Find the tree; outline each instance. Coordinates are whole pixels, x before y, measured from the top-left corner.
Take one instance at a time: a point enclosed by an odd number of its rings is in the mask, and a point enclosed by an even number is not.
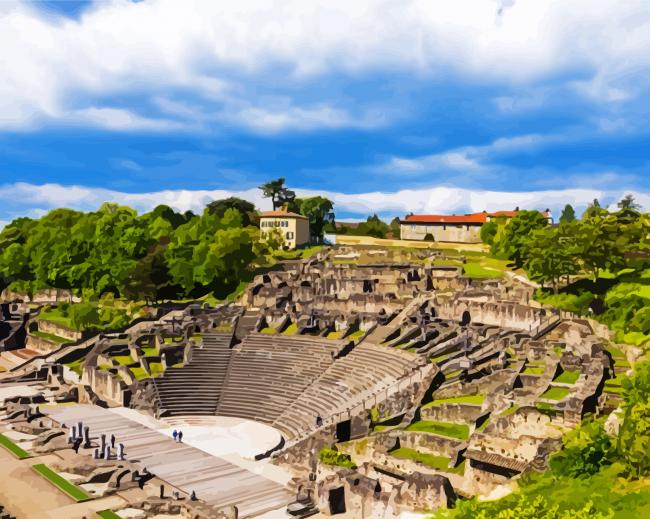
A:
[[[262,190],[264,198],[271,198],[274,210],[293,203],[296,197],[295,192],[285,187],[285,180],[284,176],[268,182],[258,188]]]
[[[313,239],[321,244],[323,238],[325,224],[334,221],[334,216],[332,212],[333,208],[333,204],[329,199],[319,196],[300,199],[300,214],[309,218],[310,230]]]
[[[522,210],[505,224],[502,233],[497,232],[494,239],[493,248],[494,252],[499,256],[513,260],[517,267],[523,267],[523,249],[526,243],[530,238],[533,231],[547,226],[549,221],[538,211]]]
[[[389,230],[389,226],[384,222],[375,214],[367,218],[366,222],[361,222],[353,232],[353,234],[371,236],[378,238],[385,238],[387,233]]]
[[[593,282],[597,280],[602,270],[606,269],[617,271],[625,266],[625,250],[626,241],[616,216],[605,211],[596,213],[592,216],[577,222],[575,235],[576,255],[583,269],[591,275]]]
[[[217,217],[222,218],[228,209],[234,209],[239,212],[242,217],[242,225],[245,226],[257,225],[257,220],[255,206],[251,203],[238,197],[230,197],[225,199],[214,200],[207,205],[206,210]]]
[[[393,239],[400,239],[401,237],[401,221],[399,217],[394,217],[391,221],[389,225],[390,226],[390,230]]]
[[[617,205],[621,210],[627,209],[631,209],[637,211],[641,209],[641,206],[635,202],[634,196],[631,194],[627,194]]]
[[[582,219],[585,219],[601,214],[608,212],[600,206],[598,199],[594,199],[590,205],[586,208],[582,216]]]
[[[650,475],[650,365],[647,361],[637,364],[633,379],[623,381],[624,417],[619,433],[617,448],[624,459],[627,472],[632,476],[638,478]]]
[[[524,242],[522,252],[524,267],[531,279],[543,283],[550,282],[556,295],[558,291],[558,285],[562,276],[568,276],[577,272],[577,268],[574,253],[574,248],[571,243],[572,237],[568,230],[569,226],[562,226],[558,228],[547,226],[533,231],[528,241]]]
[[[576,220],[576,216],[575,211],[571,204],[566,204],[563,210],[559,219],[560,223],[570,223]]]

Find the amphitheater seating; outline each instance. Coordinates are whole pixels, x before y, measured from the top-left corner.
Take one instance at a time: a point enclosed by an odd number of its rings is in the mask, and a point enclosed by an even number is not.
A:
[[[217,411],[219,415],[240,417],[270,424],[320,375],[333,363],[334,357],[342,348],[342,342],[307,336],[290,336],[259,334],[254,333],[249,335],[233,352],[228,375]]]
[[[284,432],[287,438],[291,439],[314,427],[316,416],[325,418],[353,407],[382,390],[391,386],[400,378],[412,372],[417,361],[417,355],[364,342],[352,350],[349,354],[335,362],[325,371],[290,405],[278,416],[273,425]]]
[[[232,340],[232,334],[222,333],[203,334],[202,347],[197,347],[193,350],[190,362],[182,368],[168,368],[163,376],[154,380],[154,385],[160,400],[160,409],[167,416],[192,415],[214,415],[217,407],[226,376],[232,351],[230,347]]]

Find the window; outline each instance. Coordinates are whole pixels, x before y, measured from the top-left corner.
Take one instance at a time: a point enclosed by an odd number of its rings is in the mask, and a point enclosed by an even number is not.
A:
[[[291,240],[294,238],[294,233],[292,232],[286,232],[286,239]]]

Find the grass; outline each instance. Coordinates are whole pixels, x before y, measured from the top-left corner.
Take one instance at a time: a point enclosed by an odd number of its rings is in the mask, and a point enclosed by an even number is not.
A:
[[[292,323],[281,333],[284,335],[294,335],[297,333],[298,329],[297,324],[293,323]]]
[[[19,459],[25,459],[31,457],[31,454],[26,451],[13,442],[13,441],[4,435],[0,433],[0,445],[6,449]]]
[[[36,330],[36,331],[29,332],[29,335],[41,338],[53,343],[58,344],[62,344],[68,342],[75,342],[72,340],[49,333]]]
[[[463,270],[465,274],[468,278],[477,279],[497,279],[503,276],[503,271],[495,269],[491,267],[485,267],[483,261],[479,262],[471,261],[463,265]]]
[[[485,399],[485,395],[479,394],[477,395],[467,395],[447,398],[437,399],[424,405],[423,407],[429,407],[441,405],[446,404],[455,404],[453,403],[464,404],[481,405]]]
[[[133,367],[129,368],[134,377],[139,381],[142,380],[149,378],[149,373],[143,368],[139,366],[135,367]]]
[[[571,371],[567,370],[562,372],[561,374],[554,379],[554,382],[569,384],[574,384],[578,379],[580,375],[580,371]]]
[[[419,421],[407,426],[407,431],[431,433],[461,440],[465,440],[469,438],[469,426],[465,424],[459,424],[442,422],[424,421]]]
[[[144,356],[146,357],[157,356],[158,354],[158,349],[155,347],[141,347]]]
[[[518,404],[513,404],[507,409],[502,412],[499,416],[503,417],[511,415],[515,413],[519,408]]]
[[[483,432],[487,427],[490,423],[491,420],[489,416],[488,418],[486,418],[480,426],[476,428],[476,432]]]
[[[158,362],[153,362],[149,363],[149,368],[151,375],[152,379],[164,373],[164,369],[162,363]]]
[[[362,330],[357,330],[349,335],[347,338],[351,340],[355,340],[363,336],[366,333]]]
[[[449,352],[438,356],[434,357],[430,359],[429,360],[434,363],[437,362],[444,360],[451,356],[454,352]]]
[[[269,335],[278,333],[277,332],[276,329],[272,327],[267,327],[265,328],[261,329],[259,333],[264,334],[269,334]]]
[[[72,330],[77,330],[77,327],[74,326],[70,317],[68,316],[63,316],[57,308],[46,311],[41,311],[38,316],[38,319],[48,321],[61,326],[68,328]]]
[[[455,370],[444,374],[446,379],[448,380],[458,376],[462,373],[462,370]]]
[[[80,376],[81,376],[83,369],[83,365],[85,361],[85,357],[81,357],[81,358],[71,362],[65,364],[66,366]]]
[[[333,340],[337,340],[341,338],[342,332],[340,331],[331,331],[333,332],[329,332],[326,338],[329,339]]]
[[[551,386],[544,394],[542,394],[540,398],[552,400],[561,400],[569,394],[569,389],[562,387],[555,387]]]
[[[127,365],[134,364],[135,360],[129,355],[125,356],[118,356],[110,357],[120,365]]]
[[[102,519],[121,519],[121,517],[117,514],[111,510],[104,510],[96,512]]]
[[[417,451],[409,448],[399,448],[389,453],[393,456],[402,459],[406,459],[414,461],[435,469],[443,471],[462,475],[465,469],[464,462],[460,464],[456,467],[450,468],[449,464],[451,460],[450,457],[434,455]]]
[[[541,367],[526,367],[523,372],[523,374],[530,375],[540,375],[544,374],[545,370],[545,368]]]
[[[47,480],[77,502],[84,502],[93,498],[83,490],[70,482],[43,464],[35,464],[32,468]]]

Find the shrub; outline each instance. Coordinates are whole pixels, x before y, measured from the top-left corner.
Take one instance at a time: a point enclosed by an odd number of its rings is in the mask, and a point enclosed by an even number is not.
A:
[[[323,463],[327,465],[338,466],[350,469],[356,469],[356,464],[352,461],[350,456],[333,449],[327,448],[322,448],[319,454],[319,460]]]

